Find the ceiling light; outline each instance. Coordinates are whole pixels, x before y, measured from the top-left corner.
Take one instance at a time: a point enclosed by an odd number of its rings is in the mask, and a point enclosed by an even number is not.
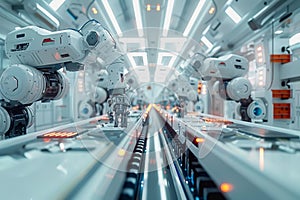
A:
[[[133,57],[142,57],[143,63],[144,65],[141,66],[148,66],[148,64],[147,53],[145,52],[130,52],[132,53],[127,53],[127,56],[133,68],[138,66],[135,61],[135,58]]]
[[[201,39],[201,41],[209,48],[207,49],[211,49],[213,46],[213,45],[204,35]]]
[[[149,11],[151,11],[151,5],[149,4],[146,5],[146,10]]]
[[[160,11],[161,10],[161,6],[162,5],[158,4],[156,6],[156,11]]]
[[[229,6],[225,11],[225,12],[236,24],[239,23],[239,22],[241,19],[240,15],[238,14],[237,13],[233,8]]]
[[[109,16],[109,18],[110,18],[113,25],[118,35],[121,36],[123,35],[118,23],[109,4],[107,0],[102,0],[102,2],[106,11]]]
[[[183,37],[184,35],[185,37],[190,33],[191,29],[193,26],[201,10],[204,5],[204,3],[207,1],[205,0],[200,0],[190,20],[188,24],[183,33]]]
[[[274,34],[278,35],[284,32],[282,31],[284,30],[278,30],[274,32],[276,33]]]
[[[169,29],[171,19],[173,7],[174,5],[174,0],[168,0],[167,8],[166,12],[165,19],[163,27],[163,36],[166,37]]]
[[[163,65],[162,61],[163,59],[163,57],[171,57],[167,66],[170,67],[172,67],[177,57],[178,56],[173,55],[175,54],[164,52],[159,52],[158,55],[157,64],[159,65]]]
[[[55,0],[51,1],[52,2],[48,5],[55,11],[57,11],[62,5],[65,1],[66,0]]]
[[[141,37],[143,36],[143,30],[142,19],[141,15],[140,4],[139,0],[133,0],[133,4],[136,21],[136,25],[138,30],[138,34],[140,38]]]
[[[42,17],[48,22],[56,28],[58,28],[60,24],[57,18],[56,18],[49,12],[44,8],[37,3],[36,6],[37,9],[40,16]]]

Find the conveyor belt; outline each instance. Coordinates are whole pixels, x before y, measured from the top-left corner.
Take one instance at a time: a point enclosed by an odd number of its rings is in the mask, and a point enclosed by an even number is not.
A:
[[[190,116],[183,119],[174,118],[168,113],[164,111],[159,111],[174,131],[172,137],[174,138],[178,137],[180,141],[179,144],[185,143],[188,148],[188,155],[192,154],[192,160],[183,162],[190,164],[186,168],[187,170],[196,169],[196,165],[201,166],[193,172],[199,172],[203,168],[213,181],[217,189],[222,190],[224,195],[230,199],[299,199],[300,195],[298,186],[299,178],[298,167],[300,162],[299,145],[300,147],[299,132],[295,131],[272,127],[230,119],[229,121],[220,117],[208,115]],[[256,127],[260,129],[276,131],[282,134],[292,134],[294,137],[273,137],[271,140],[243,132],[238,129],[246,127]],[[213,190],[207,189],[203,190],[201,189],[199,194],[203,194]],[[200,142],[195,144],[197,137]],[[197,189],[197,185],[192,186]],[[190,160],[189,156],[185,158]],[[172,146],[176,146],[178,142]]]
[[[165,154],[165,150],[166,146],[164,146],[162,140],[164,139],[160,131],[164,126],[165,124],[153,110],[150,113],[150,119],[148,132],[147,139],[144,172],[143,186],[142,199],[161,199],[165,198],[170,199],[176,199],[176,193],[175,188],[170,171],[169,164],[167,158]]]
[[[181,199],[177,195],[178,191],[176,189],[170,169],[169,162],[166,155],[167,146],[165,146],[164,136],[161,131],[165,125],[158,114],[152,110],[149,115],[142,132],[144,132],[136,145],[141,147],[143,155],[142,154],[141,162],[137,162],[133,161],[129,162],[127,177],[122,194],[119,199]],[[132,179],[136,177],[131,173],[135,172],[132,170],[134,165],[139,165],[138,170],[139,168],[139,177],[132,181]],[[133,156],[132,160],[136,159],[134,154],[138,151],[140,154],[139,147],[136,147]],[[133,183],[134,181],[135,185],[128,183]],[[135,188],[134,190],[131,188]]]
[[[151,110],[147,119],[144,124],[143,133],[136,146],[131,160],[128,165],[127,177],[121,194],[120,199],[198,199],[225,199],[219,191],[215,184],[206,172],[197,161],[197,158],[175,137],[174,131],[153,108],[153,110]],[[142,153],[142,157],[135,156],[136,152]]]
[[[0,183],[2,186],[0,189],[0,195],[1,199],[103,199],[117,199],[125,178],[126,164],[129,159],[126,153],[133,150],[130,144],[136,144],[136,139],[130,136],[137,134],[140,129],[141,123],[141,119],[138,121],[134,120],[130,122],[128,129],[124,130],[116,128],[111,128],[103,126],[95,119],[90,119],[81,123],[65,125],[60,127],[23,136],[19,138],[15,138],[4,141],[0,143],[1,154],[0,159]],[[62,138],[62,135],[68,135],[72,131],[78,131],[78,136],[69,138]],[[57,137],[51,138],[40,137],[45,134]]]
[[[297,183],[299,176],[298,170],[299,162],[300,140],[296,138],[265,140],[240,131],[239,128],[249,126],[249,124],[237,122],[232,123],[223,119],[212,119],[195,117],[180,119],[172,117],[169,113],[152,109],[148,114],[147,118],[133,119],[126,130],[116,128],[112,128],[92,119],[81,122],[76,125],[72,124],[15,138],[0,142],[0,199],[203,199],[210,200],[223,199],[297,199],[300,195]],[[68,138],[62,138],[64,135],[73,136]],[[74,135],[74,131],[79,132]]]

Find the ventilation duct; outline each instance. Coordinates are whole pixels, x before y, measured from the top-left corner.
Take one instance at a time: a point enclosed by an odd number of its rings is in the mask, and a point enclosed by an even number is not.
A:
[[[282,8],[292,1],[289,0],[275,0],[265,7],[260,11],[253,17],[248,21],[248,24],[252,30],[257,30],[263,27],[276,13],[276,11],[280,10]]]

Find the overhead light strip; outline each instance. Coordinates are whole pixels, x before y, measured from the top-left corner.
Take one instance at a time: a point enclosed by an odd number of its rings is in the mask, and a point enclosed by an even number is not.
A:
[[[200,0],[190,20],[188,24],[183,33],[183,36],[186,36],[184,37],[188,36],[198,16],[206,1],[207,0]]]
[[[137,65],[134,59],[134,57],[142,57],[144,65],[144,66],[148,66],[148,64],[147,53],[145,52],[130,52],[132,53],[127,53],[127,56],[133,68],[136,67],[137,67]]]
[[[225,11],[225,12],[236,24],[240,22],[241,18],[241,17],[230,5]]]
[[[162,60],[164,56],[169,56],[169,53],[158,53],[157,65],[162,65]]]
[[[37,2],[36,7],[38,10],[39,11],[43,13],[43,15],[46,15],[44,16],[43,17],[43,18],[53,25],[56,28],[58,28],[60,24],[60,23],[57,18],[56,18],[49,12],[39,4]]]
[[[102,0],[102,2],[107,13],[108,14],[111,21],[115,29],[117,34],[120,36],[122,36],[123,35],[119,25],[116,19],[110,6],[107,0]]]
[[[207,31],[208,32],[210,28],[210,26],[206,26],[208,27],[203,31],[203,33],[201,34],[206,35]]]
[[[132,68],[136,67],[136,63],[133,57],[134,56],[132,56],[129,54],[127,54],[127,56],[132,66]]]
[[[51,1],[52,2],[48,5],[55,11],[57,11],[62,5],[65,1],[66,0],[55,0]]]
[[[170,25],[171,18],[174,4],[174,0],[168,0],[167,8],[165,18],[163,29],[163,36],[165,37],[167,36]]]
[[[201,39],[201,41],[209,48],[207,49],[211,49],[213,46],[213,45],[204,35]]]
[[[172,67],[175,62],[175,61],[177,57],[178,56],[175,56],[173,55],[168,65],[168,67]]]
[[[170,67],[172,67],[177,57],[178,56],[173,55],[175,54],[164,52],[161,52],[159,53],[158,54],[157,64],[159,65],[163,65],[162,64],[163,57],[171,57],[171,58],[167,66]]]
[[[140,38],[141,37],[143,36],[143,29],[142,20],[140,6],[140,0],[133,0],[133,4],[136,21],[136,25],[138,30],[138,34]]]

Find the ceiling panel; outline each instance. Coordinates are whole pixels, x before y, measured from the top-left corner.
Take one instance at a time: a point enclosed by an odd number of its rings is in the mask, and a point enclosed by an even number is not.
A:
[[[151,82],[150,81],[150,77],[149,70],[148,66],[139,66],[137,67],[136,67],[133,69],[139,80],[137,80],[141,83]]]
[[[155,71],[154,78],[154,82],[163,83],[167,82],[166,81],[166,78],[167,76],[170,72],[171,68],[166,66],[160,65],[158,66],[157,66]]]

